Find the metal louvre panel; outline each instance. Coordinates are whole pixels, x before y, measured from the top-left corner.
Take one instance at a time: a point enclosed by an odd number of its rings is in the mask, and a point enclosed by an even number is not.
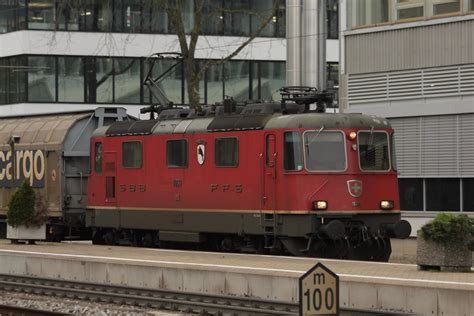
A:
[[[474,94],[474,65],[463,65],[461,66],[442,67],[405,71],[400,71],[385,73],[380,73],[349,75],[347,84],[348,88],[348,100],[349,104],[355,104],[386,101],[421,98],[430,98]]]
[[[464,114],[462,115],[451,115],[408,118],[390,119],[391,123],[395,131],[395,138],[398,169],[400,173],[400,177],[474,177],[474,128],[474,114]]]
[[[397,158],[397,165],[401,177],[415,177],[421,175],[420,168],[420,122],[421,118],[406,118],[402,119],[394,119],[390,120],[391,124],[395,131],[395,146]]]

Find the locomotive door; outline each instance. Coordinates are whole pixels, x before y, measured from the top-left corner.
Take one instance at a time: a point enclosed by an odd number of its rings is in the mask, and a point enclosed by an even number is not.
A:
[[[275,134],[265,134],[265,147],[263,175],[263,209],[268,210],[274,210],[276,206],[275,204],[276,197],[275,193],[276,177],[276,157],[277,159],[276,147]]]
[[[116,205],[116,152],[104,152],[104,162],[105,170],[104,174],[105,178],[105,202],[112,205]]]

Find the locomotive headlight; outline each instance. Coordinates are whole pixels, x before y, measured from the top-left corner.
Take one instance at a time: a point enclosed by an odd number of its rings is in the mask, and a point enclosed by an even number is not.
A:
[[[390,200],[384,200],[380,202],[380,208],[383,210],[389,210],[393,209],[394,205],[394,202]]]
[[[317,201],[313,201],[313,210],[326,210],[328,206],[328,205],[327,201],[319,200]]]
[[[357,136],[357,133],[353,131],[348,134],[348,138],[351,140],[355,140]]]

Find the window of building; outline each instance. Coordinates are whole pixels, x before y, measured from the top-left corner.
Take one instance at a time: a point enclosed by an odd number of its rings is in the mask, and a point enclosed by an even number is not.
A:
[[[327,38],[330,39],[338,39],[339,28],[338,7],[338,0],[327,0]]]
[[[441,211],[445,212],[458,211],[460,210],[460,184],[459,179],[455,178],[436,178],[432,179],[426,179],[426,211]]]
[[[418,211],[423,211],[423,179],[415,178],[416,179],[398,178],[399,189],[400,203],[401,210]]]
[[[55,0],[28,0],[28,29],[49,30],[56,30],[55,19]]]
[[[234,167],[238,166],[238,138],[217,138],[215,141],[215,165],[219,167]]]
[[[85,60],[86,87],[87,95],[87,102],[92,103],[112,103],[114,90],[113,87],[113,59],[109,58],[87,57]]]
[[[251,23],[251,33],[255,34],[265,21],[269,18],[271,19],[270,21],[262,30],[258,35],[260,36],[271,37],[276,36],[282,32],[285,28],[285,24],[284,13],[285,11],[284,6],[277,8],[276,13],[273,12],[274,6],[275,5],[274,0],[261,0],[257,1],[250,1],[250,11],[252,12]]]
[[[27,98],[26,97],[27,73],[24,68],[27,64],[26,57],[24,56],[19,56],[15,57],[9,58],[9,63],[7,67],[7,83],[8,103],[18,103],[25,102]]]
[[[389,16],[390,4],[389,0],[381,0],[377,1],[367,0],[360,0],[356,1],[350,1],[349,5],[351,5],[349,9],[351,17],[353,27],[368,25],[372,25],[389,22]]]
[[[244,101],[249,100],[250,96],[250,84],[249,61],[231,61],[224,64],[225,78],[225,95],[230,96],[234,98],[234,100],[239,100]]]
[[[3,33],[14,31],[16,28],[16,15],[17,9],[15,0],[6,0],[4,1],[0,1],[0,34]]]
[[[284,132],[284,169],[287,171],[299,171],[303,170],[302,142],[301,135],[299,132]]]
[[[474,11],[474,0],[470,0],[469,5],[469,11]]]
[[[161,6],[158,1],[143,1],[143,14],[142,18],[143,28],[143,32],[147,33],[151,32],[152,33],[157,33],[166,34],[170,32],[168,27],[169,23],[167,14]]]
[[[249,1],[247,0],[235,0],[231,1],[224,1],[224,11],[225,13],[223,17],[224,19],[224,35],[249,36],[250,34],[250,17],[248,13],[250,8]]]
[[[344,133],[338,132],[312,131],[304,133],[305,162],[306,168],[310,171],[342,171],[346,169],[345,138],[344,140]]]
[[[461,8],[460,4],[460,0],[433,0],[433,14],[435,15],[439,15],[453,13],[459,13]]]
[[[256,81],[258,85],[255,87],[260,94],[253,92],[253,97],[258,99],[265,100],[272,100],[273,97],[276,91],[285,85],[286,78],[286,74],[285,63],[265,62],[258,62],[258,71],[253,73],[254,77],[254,82]]]
[[[183,104],[183,84],[184,86],[183,69],[182,64],[175,67],[167,74],[165,78],[158,83],[158,84],[169,100],[176,104]],[[161,75],[171,67],[171,66],[176,64],[176,61],[172,60],[167,60],[163,59],[156,62],[153,70],[152,77],[156,78]],[[153,95],[148,88],[144,88],[144,103],[150,103],[150,99],[155,105],[158,101]],[[148,74],[149,70],[151,66],[151,61],[149,61],[144,63],[144,75]]]
[[[473,195],[474,189],[474,178],[464,178],[463,180],[462,178],[463,194],[463,211],[468,212],[474,212],[474,193]]]
[[[423,17],[424,13],[424,0],[397,0],[396,7],[397,5],[397,19],[399,20],[416,18]]]
[[[142,4],[140,0],[114,0],[114,13],[113,30],[117,32],[125,32],[136,33],[141,32],[142,20]]]
[[[56,58],[51,56],[28,56],[28,102],[52,102],[56,101]]]
[[[125,168],[141,168],[142,166],[142,143],[138,141],[128,141],[122,143],[122,166]]]
[[[84,82],[83,61],[81,57],[58,57],[57,59],[58,77],[57,81],[58,89],[58,102],[84,102]]]
[[[142,85],[140,71],[140,62],[138,59],[130,58],[116,58],[114,61],[114,92],[115,90],[114,99],[115,103],[135,104],[140,103],[140,97]]]
[[[223,65],[213,65],[208,68],[206,73],[207,89],[207,102],[211,104],[217,102],[222,102],[224,95],[223,89],[224,87],[224,76]]]
[[[102,160],[103,155],[102,146],[102,142],[96,142],[94,146],[94,171],[97,173],[101,173],[102,171],[102,164],[103,158]]]
[[[373,131],[369,132],[359,132],[358,135],[359,159],[361,169],[365,171],[387,171],[390,169],[389,156],[388,135],[384,132],[376,132]]]
[[[167,141],[166,149],[167,157],[167,166],[172,168],[187,167],[188,165],[188,147],[187,140],[181,139],[179,140],[171,140]]]

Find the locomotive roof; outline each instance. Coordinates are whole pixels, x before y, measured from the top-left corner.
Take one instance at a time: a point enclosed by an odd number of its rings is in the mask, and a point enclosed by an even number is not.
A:
[[[94,136],[115,136],[138,135],[182,133],[198,133],[232,131],[257,130],[261,129],[296,128],[319,128],[323,126],[328,129],[337,128],[390,128],[390,123],[384,118],[359,114],[323,113],[312,113],[290,114],[284,115],[280,113],[268,114],[250,114],[245,112],[241,114],[226,114],[210,117],[176,118],[171,119],[132,121],[130,122],[117,122],[108,127],[101,128],[95,131]]]

